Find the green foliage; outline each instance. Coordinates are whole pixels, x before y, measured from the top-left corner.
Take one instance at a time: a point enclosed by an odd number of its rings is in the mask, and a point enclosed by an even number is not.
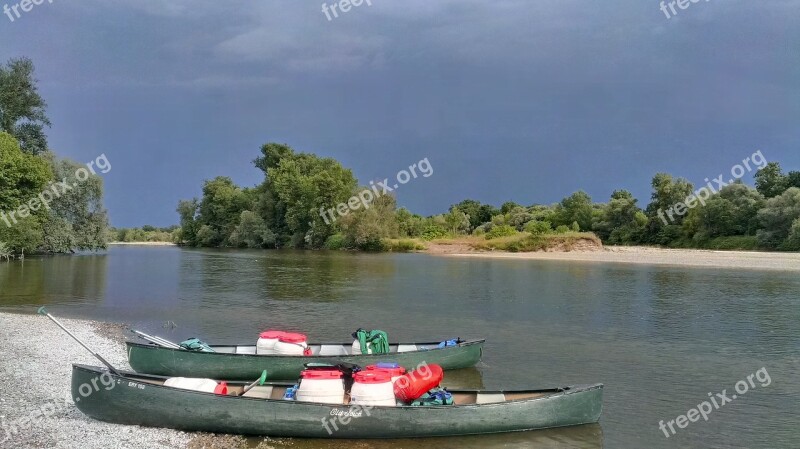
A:
[[[793,230],[795,221],[800,217],[800,188],[793,187],[788,189],[780,195],[767,200],[765,207],[758,212],[758,219],[762,229],[758,229],[757,236],[760,244],[766,248],[779,249],[783,249],[784,245],[792,246],[792,242],[786,242]]]
[[[447,231],[441,226],[432,222],[428,222],[425,226],[421,235],[421,239],[428,241],[447,237],[448,235]]]
[[[71,190],[64,192],[54,199],[42,222],[43,235],[45,236],[43,250],[52,253],[69,253],[75,248],[83,250],[98,250],[107,248],[108,228],[108,220],[107,213],[102,204],[103,194],[103,182],[99,176],[90,174],[83,180],[77,176],[79,170],[86,170],[85,165],[66,159],[60,159],[49,153],[45,153],[51,164],[52,171],[56,180],[66,180],[68,184],[74,186]]]
[[[505,214],[509,213],[512,210],[517,207],[521,207],[522,206],[512,201],[507,201],[501,205],[500,212],[500,213]]]
[[[608,203],[594,210],[592,229],[602,239],[612,244],[628,244],[637,242],[640,238],[648,219],[637,205],[637,201],[628,190],[616,190],[612,194]]]
[[[723,236],[714,238],[702,244],[702,248],[714,250],[755,250],[759,248],[758,240],[756,236],[743,236]]]
[[[672,241],[682,237],[680,226],[683,222],[685,216],[678,215],[674,213],[671,221],[666,214],[678,203],[683,203],[693,192],[693,185],[688,181],[682,178],[675,179],[671,175],[664,173],[657,173],[653,178],[651,183],[653,190],[651,201],[648,205],[645,212],[648,220],[643,237],[643,242],[666,245]]]
[[[13,254],[10,247],[6,243],[2,242],[0,242],[0,259],[4,259],[8,262],[13,255]]]
[[[160,228],[149,225],[145,225],[140,228],[112,228],[110,231],[110,240],[116,242],[168,242],[181,243],[179,238],[181,231],[180,227],[175,225],[167,227]]]
[[[557,227],[561,225],[570,226],[573,222],[577,222],[581,230],[592,230],[592,219],[593,209],[591,197],[583,191],[579,191],[563,199],[556,207],[553,222]]]
[[[339,250],[345,248],[345,237],[341,234],[334,234],[329,236],[325,243],[324,248],[331,250]]]
[[[757,212],[765,203],[764,197],[756,190],[741,183],[735,183],[722,188],[719,192],[708,199],[705,206],[699,206],[691,211],[684,222],[684,227],[687,231],[687,235],[699,241],[722,236],[754,235],[758,226]]]
[[[230,244],[229,238],[238,224],[242,212],[246,210],[251,206],[249,198],[242,189],[235,185],[229,177],[218,177],[205,182],[203,188],[203,197],[199,204],[197,221],[202,227],[207,227],[201,238],[199,229],[196,235],[202,246],[226,246]]]
[[[296,247],[308,246],[316,248],[322,246],[329,236],[335,232],[334,223],[340,219],[337,214],[325,220],[319,213],[347,202],[356,191],[357,183],[351,171],[345,168],[338,162],[330,158],[321,158],[313,154],[295,153],[287,145],[267,144],[262,149],[263,157],[255,160],[256,166],[266,171],[267,178],[260,192],[264,193],[261,210],[268,227],[285,236],[292,235],[291,244]]]
[[[529,233],[533,235],[542,235],[550,233],[553,231],[552,226],[550,222],[544,221],[533,220],[526,223],[524,227],[524,231]]]
[[[782,194],[789,186],[789,180],[783,174],[779,163],[775,162],[769,162],[765,167],[756,172],[754,176],[755,184],[757,191],[762,194],[765,198],[772,198]]]
[[[42,128],[51,124],[45,113],[46,104],[39,94],[33,74],[34,68],[32,61],[26,57],[17,59],[10,59],[5,66],[0,66],[0,130],[10,134],[18,141],[23,152],[33,155],[39,154],[47,150],[47,140]]]
[[[398,232],[401,237],[419,237],[422,235],[425,225],[425,220],[421,215],[413,214],[405,208],[401,208],[396,211],[395,217],[398,225]]]
[[[467,233],[470,228],[470,219],[468,215],[454,206],[450,210],[444,217],[447,228],[453,235],[457,235]]]
[[[10,212],[36,198],[53,178],[51,166],[46,160],[22,152],[15,138],[6,132],[0,132],[0,211]]]
[[[180,218],[180,231],[177,239],[179,244],[186,244],[192,246],[197,246],[198,244],[197,233],[201,225],[198,222],[197,215],[199,207],[199,203],[196,198],[191,200],[181,200],[176,208]]]
[[[468,232],[473,230],[484,223],[490,221],[493,215],[500,213],[501,212],[489,204],[481,204],[479,201],[467,199],[451,207],[451,211],[454,206],[469,217],[469,227]]]
[[[198,246],[204,246],[208,247],[218,245],[223,238],[218,233],[215,229],[208,225],[201,225],[197,233],[196,239]]]
[[[572,230],[566,225],[560,225],[555,228],[555,233],[558,234],[564,234],[569,232]]]
[[[390,195],[381,195],[374,200],[367,209],[362,208],[350,212],[339,220],[341,231],[345,239],[345,247],[369,251],[381,251],[384,247],[383,240],[389,238],[396,238],[398,234],[398,228],[395,216],[396,202],[394,197]]]
[[[511,236],[518,234],[518,231],[513,227],[509,225],[499,225],[501,226],[496,226],[486,233],[485,238],[488,240],[494,239],[502,237]]]
[[[800,218],[793,220],[788,237],[781,246],[781,249],[789,251],[800,251]]]
[[[426,249],[423,245],[413,240],[405,239],[400,240],[388,240],[384,241],[384,247],[386,251],[395,252],[410,252],[417,251]]]
[[[250,211],[243,211],[240,216],[239,223],[234,230],[229,238],[231,245],[238,247],[255,248],[260,248],[275,245],[275,236],[267,227],[263,219],[257,213]]]

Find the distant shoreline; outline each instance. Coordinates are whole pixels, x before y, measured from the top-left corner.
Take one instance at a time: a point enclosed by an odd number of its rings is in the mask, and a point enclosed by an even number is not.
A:
[[[174,243],[170,242],[111,242],[107,244],[110,246],[178,246]]]
[[[461,242],[445,243],[427,242],[427,248],[412,253],[449,257],[556,261],[589,262],[704,268],[743,269],[800,272],[800,253],[792,252],[741,251],[729,250],[676,249],[636,246],[612,246],[597,248],[586,246],[579,246],[577,250],[567,251],[549,251],[513,252],[494,250],[477,250]],[[111,242],[108,246],[148,246],[152,247],[179,246],[170,242]]]
[[[648,247],[627,246],[625,247],[608,247],[595,251],[545,252],[521,252],[479,251],[459,251],[449,252],[423,251],[421,252],[438,256],[528,260],[568,261],[670,266],[704,268],[744,269],[800,272],[800,253],[786,252],[730,251],[691,249],[667,249]]]

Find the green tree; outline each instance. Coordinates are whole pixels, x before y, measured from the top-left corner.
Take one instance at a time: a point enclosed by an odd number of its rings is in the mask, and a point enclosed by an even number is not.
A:
[[[378,251],[383,250],[383,239],[398,237],[398,228],[395,215],[396,201],[392,195],[381,195],[374,200],[368,209],[360,208],[342,217],[339,222],[344,238],[344,247],[369,251]]]
[[[794,223],[800,216],[800,188],[792,187],[783,192],[781,195],[768,199],[764,208],[759,211],[757,216],[762,229],[757,230],[757,237],[761,245],[769,248],[780,249],[784,243],[792,243],[786,242],[792,232]]]
[[[791,251],[800,251],[800,218],[793,221],[788,238],[783,244],[783,249]]]
[[[357,182],[351,171],[332,158],[321,158],[313,154],[280,152],[281,157],[273,167],[273,158],[265,156],[263,166],[267,166],[267,179],[265,189],[270,192],[273,199],[272,212],[282,212],[287,234],[293,235],[293,246],[308,245],[315,248],[322,247],[329,236],[335,232],[333,225],[339,219],[337,214],[326,213],[324,218],[322,213],[341,204],[346,204],[356,192]],[[373,203],[377,200],[373,190],[366,190],[373,198]],[[345,214],[350,214],[351,209],[347,207]],[[269,227],[270,220],[266,220]]]
[[[568,197],[564,198],[556,207],[554,218],[554,225],[558,226],[561,225],[570,226],[573,222],[577,222],[581,230],[592,230],[592,212],[593,208],[591,198],[588,194],[581,190],[574,193]]]
[[[401,208],[397,210],[395,215],[398,226],[399,235],[402,237],[419,237],[422,235],[424,228],[424,218],[421,216],[416,214],[412,214],[407,208]]]
[[[17,59],[10,59],[5,66],[0,66],[0,130],[13,135],[25,153],[34,155],[47,151],[47,141],[42,128],[51,124],[45,112],[46,104],[39,94],[33,74],[34,68],[32,61],[26,57]]]
[[[230,238],[231,244],[235,246],[251,248],[259,248],[274,245],[275,241],[275,236],[267,227],[262,218],[256,213],[252,211],[242,211],[240,218],[239,223],[234,230]]]
[[[754,176],[756,189],[766,198],[772,198],[777,196],[784,192],[789,187],[788,180],[783,174],[779,163],[775,162],[769,162],[765,167],[757,171]]]
[[[11,135],[5,132],[0,132],[0,211],[6,212],[12,211],[36,198],[53,178],[52,171],[49,164],[43,159],[22,152],[16,139]]]
[[[641,236],[647,221],[646,217],[637,205],[637,201],[628,190],[616,190],[612,194],[608,203],[601,206],[597,214],[599,220],[593,220],[592,230],[603,240],[611,244],[627,244],[636,243]]]
[[[445,216],[444,216],[447,228],[454,235],[456,235],[469,232],[470,228],[470,219],[469,215],[463,212],[454,205]]]
[[[241,213],[248,209],[251,205],[246,194],[227,177],[217,177],[205,182],[203,188],[203,196],[199,204],[197,221],[201,227],[208,227],[201,238],[198,231],[197,240],[202,241],[201,246],[220,246],[229,244],[228,239],[238,224]]]
[[[795,187],[800,188],[800,171],[790,171],[786,176],[786,188]]]
[[[181,200],[177,206],[177,210],[180,220],[180,231],[178,235],[178,243],[184,243],[191,246],[195,246],[198,244],[197,237],[197,233],[200,225],[197,222],[197,216],[199,205],[197,198],[190,200]]]
[[[493,215],[499,213],[499,210],[488,204],[481,204],[479,201],[467,199],[451,207],[455,207],[462,212],[469,216],[470,226],[470,231],[485,223],[490,221]]]
[[[682,178],[674,178],[666,173],[657,173],[653,178],[651,183],[653,190],[651,200],[645,211],[648,221],[646,226],[644,238],[646,242],[664,245],[668,245],[680,238],[683,234],[681,225],[688,209],[681,214],[675,209],[678,204],[683,204],[693,192],[693,185],[688,181]]]
[[[553,231],[552,227],[550,222],[533,220],[526,223],[524,227],[524,231],[529,233],[533,235],[542,235],[550,233]]]
[[[48,152],[43,155],[50,163],[55,179],[66,181],[72,188],[67,190],[62,188],[57,196],[52,202],[42,222],[42,229],[44,237],[44,251],[54,253],[68,253],[75,249],[88,250],[98,250],[107,248],[108,226],[107,213],[103,206],[103,181],[99,176],[91,174],[85,165],[66,159],[60,159]]]
[[[712,238],[723,236],[754,235],[758,226],[757,212],[764,206],[764,197],[756,190],[738,182],[724,187],[717,193],[706,201],[706,205],[696,208],[699,221],[699,226],[694,236],[695,240],[702,241]]]
[[[521,207],[520,205],[512,201],[507,201],[501,205],[500,212],[500,213],[505,214],[509,213],[512,210],[517,207]]]

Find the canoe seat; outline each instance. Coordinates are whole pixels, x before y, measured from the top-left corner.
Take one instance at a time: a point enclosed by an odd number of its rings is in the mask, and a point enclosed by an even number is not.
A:
[[[321,345],[318,355],[323,356],[340,356],[349,355],[346,348],[342,345]]]
[[[416,344],[399,344],[397,350],[398,353],[405,352],[411,352],[419,350]]]
[[[505,395],[501,393],[479,393],[476,400],[476,404],[484,404],[501,403],[506,401]]]
[[[243,395],[246,397],[266,399],[270,399],[272,395],[273,391],[273,386],[256,386]]]

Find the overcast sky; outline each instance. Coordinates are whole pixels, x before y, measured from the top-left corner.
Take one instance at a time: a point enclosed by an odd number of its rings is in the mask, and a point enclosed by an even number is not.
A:
[[[426,156],[435,171],[431,177],[413,180],[396,191],[399,204],[425,215],[442,212],[465,197],[487,202],[552,203],[581,188],[598,201],[606,201],[614,188],[630,189],[644,207],[649,200],[651,178],[659,170],[682,176],[697,184],[724,173],[758,150],[787,169],[800,170],[800,0],[716,0],[695,2],[668,20],[655,0],[592,1],[588,0],[372,0],[328,20],[319,1],[81,0],[47,0],[12,21],[0,15],[0,58],[32,57],[53,125],[49,132],[51,146],[61,155],[86,162],[105,152],[113,168],[105,177],[107,203],[113,226],[167,225],[177,223],[176,201],[199,195],[202,181],[222,174],[243,186],[260,184],[263,175],[251,165],[262,143],[274,141],[340,160],[363,182],[390,177]],[[0,0],[12,7],[18,0]]]

